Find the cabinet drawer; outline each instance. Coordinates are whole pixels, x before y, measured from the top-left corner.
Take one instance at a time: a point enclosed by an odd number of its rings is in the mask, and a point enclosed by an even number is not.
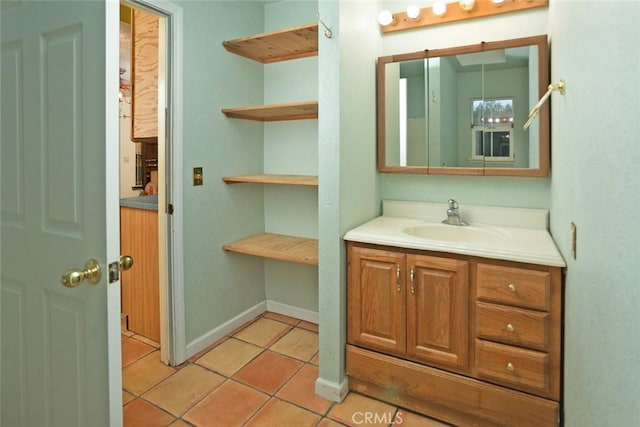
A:
[[[477,339],[476,344],[476,368],[480,377],[490,380],[494,380],[500,383],[513,386],[522,390],[546,395],[550,392],[549,379],[549,361],[546,353],[490,342]]]
[[[534,349],[545,351],[549,349],[549,333],[550,317],[548,313],[492,304],[476,302],[476,333],[477,337],[509,344],[513,344]]]
[[[551,274],[549,272],[485,264],[477,264],[477,298],[484,301],[494,302],[545,311],[549,311]]]

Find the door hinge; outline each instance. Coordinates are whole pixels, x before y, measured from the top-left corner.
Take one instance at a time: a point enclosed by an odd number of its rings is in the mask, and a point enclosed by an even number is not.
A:
[[[120,278],[120,265],[119,261],[115,261],[115,262],[110,263],[108,267],[108,283],[112,283],[117,282]]]
[[[167,204],[166,213],[171,215],[172,214],[174,213],[174,209],[173,204],[169,203]]]

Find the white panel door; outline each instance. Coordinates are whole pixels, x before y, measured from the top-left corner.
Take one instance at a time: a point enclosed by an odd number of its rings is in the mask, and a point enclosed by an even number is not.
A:
[[[119,311],[119,282],[108,284],[107,259],[119,250],[117,239],[108,237],[109,230],[117,230],[117,179],[106,179],[117,172],[117,137],[117,38],[113,41],[107,21],[112,20],[117,32],[117,2],[91,1],[3,1],[1,7],[1,205],[1,391],[0,426],[102,426],[122,424],[121,401]],[[99,260],[103,278],[96,284],[85,282],[75,288],[64,287],[60,281],[62,273],[71,268],[81,268],[90,257]],[[110,88],[110,67],[114,69],[113,95],[116,116],[107,98]],[[107,54],[115,48],[115,62]]]

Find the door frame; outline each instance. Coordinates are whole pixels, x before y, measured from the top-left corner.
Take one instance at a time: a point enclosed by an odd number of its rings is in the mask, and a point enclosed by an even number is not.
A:
[[[165,0],[123,0],[118,2],[133,7],[146,10],[165,19],[166,25],[161,25],[160,36],[160,46],[167,46],[166,51],[161,55],[160,63],[164,62],[166,66],[166,89],[159,97],[159,105],[164,104],[168,113],[163,115],[166,122],[164,126],[159,126],[159,159],[164,166],[164,174],[159,170],[160,187],[158,205],[158,216],[160,244],[160,306],[161,360],[173,366],[177,366],[186,360],[184,285],[183,200],[183,12],[180,6]],[[168,205],[173,206],[173,212],[168,214]]]

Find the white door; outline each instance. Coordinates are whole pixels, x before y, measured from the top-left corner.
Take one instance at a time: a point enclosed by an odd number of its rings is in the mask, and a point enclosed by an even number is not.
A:
[[[118,2],[110,1],[31,1],[1,2],[1,191],[1,392],[0,425],[5,426],[116,426],[122,424],[119,316],[119,281],[108,284],[108,263],[118,258],[117,151]],[[81,269],[91,257],[99,262],[103,275],[96,285],[85,280],[75,289],[61,285],[61,276],[68,269]]]

